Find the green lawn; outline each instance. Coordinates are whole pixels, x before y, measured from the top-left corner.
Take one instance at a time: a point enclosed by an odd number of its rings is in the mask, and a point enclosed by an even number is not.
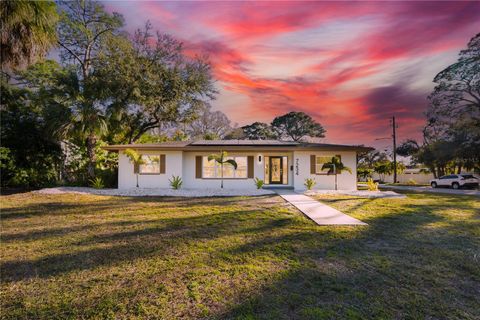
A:
[[[162,198],[130,198],[77,195],[41,195],[29,193],[1,197],[1,317],[7,319],[98,318],[130,318],[192,319],[203,318],[272,319],[478,319],[480,306],[480,198],[409,193],[407,199],[361,199],[353,197],[325,196],[318,199],[370,224],[366,227],[319,227],[277,197],[184,199]]]

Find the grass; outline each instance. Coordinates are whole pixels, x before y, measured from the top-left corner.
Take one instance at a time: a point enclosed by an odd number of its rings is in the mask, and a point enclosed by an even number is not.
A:
[[[478,319],[480,288],[480,202],[475,197],[409,193],[406,199],[363,199],[347,196],[321,196],[320,200],[368,223],[367,227],[319,227],[277,197],[181,199],[167,198],[129,198],[80,195],[42,195],[26,193],[1,197],[1,318],[6,319],[109,319],[135,318],[188,319],[366,319]]]

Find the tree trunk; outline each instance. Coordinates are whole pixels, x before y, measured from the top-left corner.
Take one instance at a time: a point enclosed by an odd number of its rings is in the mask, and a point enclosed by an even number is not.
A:
[[[462,170],[462,165],[460,164],[459,163],[458,168],[457,174],[461,174]]]
[[[221,187],[223,190],[223,162],[221,165]]]
[[[87,138],[86,142],[87,154],[88,158],[87,171],[88,177],[91,179],[95,178],[95,171],[96,159],[95,148],[97,140],[95,134],[91,133]]]
[[[430,166],[429,168],[433,175],[436,180],[438,177],[437,171],[435,167],[436,166]]]

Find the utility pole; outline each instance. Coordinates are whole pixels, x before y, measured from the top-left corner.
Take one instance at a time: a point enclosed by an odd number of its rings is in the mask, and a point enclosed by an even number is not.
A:
[[[393,147],[393,157],[394,173],[394,177],[393,182],[396,183],[397,183],[397,169],[396,150],[396,125],[395,116],[393,116],[392,119],[392,127],[393,133],[392,131]]]

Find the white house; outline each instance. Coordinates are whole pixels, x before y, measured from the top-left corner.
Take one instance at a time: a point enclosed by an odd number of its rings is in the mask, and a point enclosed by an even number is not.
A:
[[[103,147],[107,150],[119,152],[118,185],[119,189],[136,188],[136,174],[139,173],[139,186],[143,188],[170,188],[169,181],[174,175],[182,178],[184,188],[220,188],[220,165],[214,161],[208,161],[208,155],[224,151],[237,162],[238,166],[236,170],[229,164],[224,165],[224,188],[251,189],[256,188],[254,181],[255,176],[265,181],[265,187],[280,187],[300,190],[305,189],[304,183],[307,178],[312,178],[316,180],[315,189],[335,189],[335,176],[321,169],[323,164],[330,161],[334,157],[339,157],[342,163],[351,169],[352,173],[346,172],[337,175],[338,190],[355,190],[357,183],[356,175],[357,153],[372,149],[359,146],[268,140],[203,140],[199,141],[185,141],[148,144],[114,145]],[[122,151],[128,148],[133,149],[142,155],[145,164],[136,167]]]

